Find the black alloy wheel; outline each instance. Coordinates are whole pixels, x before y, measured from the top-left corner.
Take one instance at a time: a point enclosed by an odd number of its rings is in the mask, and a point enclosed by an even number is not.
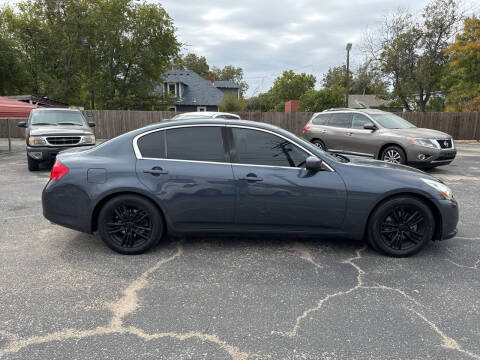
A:
[[[433,215],[428,206],[422,201],[414,197],[405,196],[390,199],[380,205],[374,212],[371,217],[368,228],[368,240],[372,247],[385,253],[392,256],[401,257],[412,255],[421,250],[433,237],[435,223]]]
[[[327,149],[323,141],[319,139],[316,139],[311,142],[311,143],[317,147],[325,151],[327,151]]]
[[[123,254],[139,254],[146,251],[158,243],[161,238],[164,231],[164,223],[162,217],[155,205],[148,200],[136,195],[122,195],[112,199],[106,203],[100,212],[98,220],[98,226],[100,234],[105,243],[112,249]]]

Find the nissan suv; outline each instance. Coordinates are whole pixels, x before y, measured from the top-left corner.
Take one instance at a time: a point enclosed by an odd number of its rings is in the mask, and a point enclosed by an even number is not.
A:
[[[418,167],[426,168],[450,164],[456,156],[455,144],[451,136],[439,131],[423,128],[418,128],[406,120],[392,113],[374,109],[331,109],[320,113],[315,113],[303,129],[303,137],[307,140],[326,151],[343,154],[369,157],[393,163],[407,164]]]
[[[27,122],[22,121],[18,123],[18,127],[26,128],[26,137],[28,169],[31,171],[37,171],[41,162],[53,160],[60,151],[73,147],[88,146],[94,145],[96,140],[92,128],[96,124],[86,121],[80,110],[72,109],[64,109],[40,108],[31,110],[29,118]]]

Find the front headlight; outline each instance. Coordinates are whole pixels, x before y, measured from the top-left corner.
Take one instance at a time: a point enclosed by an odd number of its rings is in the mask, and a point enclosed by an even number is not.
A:
[[[434,148],[440,148],[440,147],[437,141],[432,139],[428,139],[417,138],[413,139],[409,139],[409,142],[420,146]]]
[[[28,142],[30,146],[34,146],[45,145],[47,144],[46,140],[44,137],[32,136],[30,137]]]
[[[87,136],[83,136],[81,140],[81,143],[86,144],[95,144],[95,137],[94,135],[91,135]]]
[[[442,183],[434,180],[422,178],[421,180],[426,184],[432,187],[440,192],[440,193],[444,198],[448,200],[452,200],[453,199],[453,195],[452,191],[449,187]]]

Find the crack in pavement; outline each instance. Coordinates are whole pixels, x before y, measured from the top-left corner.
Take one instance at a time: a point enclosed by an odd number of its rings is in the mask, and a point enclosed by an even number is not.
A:
[[[296,242],[290,248],[299,254],[300,258],[301,258],[309,262],[313,265],[318,269],[322,269],[324,267],[323,266],[315,262],[310,252],[307,247],[303,244]]]
[[[58,341],[73,339],[82,339],[94,336],[114,334],[128,334],[135,335],[141,339],[147,341],[164,338],[170,338],[183,341],[190,339],[197,339],[214,343],[229,354],[233,360],[243,360],[248,358],[248,354],[240,351],[235,347],[222,340],[215,334],[206,334],[192,331],[187,333],[165,332],[161,332],[150,334],[137,327],[131,326],[125,327],[123,323],[123,318],[132,313],[139,307],[139,300],[137,292],[141,290],[147,286],[149,276],[163,265],[175,259],[183,254],[183,248],[181,243],[178,243],[176,253],[168,258],[158,261],[155,265],[148,269],[135,280],[123,291],[123,295],[118,301],[111,303],[107,306],[112,313],[112,319],[109,326],[100,326],[93,329],[83,330],[71,329],[67,329],[42,336],[35,336],[23,339],[14,334],[2,332],[9,341],[8,347],[0,350],[0,357],[10,353],[14,353],[28,346]]]
[[[326,302],[335,297],[347,295],[359,289],[378,289],[397,292],[418,306],[425,307],[415,299],[400,289],[389,287],[384,285],[368,286],[364,285],[363,276],[366,273],[353,261],[361,259],[361,253],[366,250],[367,246],[355,250],[355,254],[356,255],[341,262],[355,267],[357,274],[357,282],[355,286],[349,289],[330,294],[319,300],[315,306],[304,311],[301,315],[296,318],[294,325],[290,331],[283,332],[281,331],[272,331],[271,334],[275,334],[283,336],[292,337],[296,336],[302,322],[308,315],[321,309]],[[442,347],[449,349],[458,351],[476,359],[480,360],[480,355],[471,352],[460,347],[460,345],[453,339],[449,337],[444,333],[431,321],[422,314],[411,308],[405,307],[410,311],[414,313],[432,328],[443,339]],[[316,265],[311,254],[305,246],[302,250],[303,258],[311,262]],[[309,253],[309,255],[305,257],[305,251]],[[480,263],[480,259],[475,265],[476,266]],[[313,259],[311,261],[307,259]]]
[[[480,270],[480,268],[478,267],[480,264],[480,259],[476,261],[474,265],[472,266],[463,265],[455,262],[450,259],[444,259],[444,260],[449,262],[458,267],[471,269],[474,270]]]

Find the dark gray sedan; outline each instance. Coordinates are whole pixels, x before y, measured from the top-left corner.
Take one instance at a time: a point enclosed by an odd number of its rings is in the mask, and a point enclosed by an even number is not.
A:
[[[87,233],[98,231],[107,245],[115,251],[126,254],[143,253],[159,242],[167,233],[176,234],[192,233],[309,235],[313,236],[366,239],[373,248],[393,256],[407,256],[417,252],[430,241],[447,239],[455,236],[458,217],[458,206],[450,189],[439,180],[427,174],[409,167],[367,159],[353,160],[340,156],[332,156],[311,144],[282,129],[262,123],[226,119],[208,120],[168,121],[133,131],[89,149],[73,149],[60,153],[52,170],[51,177],[43,192],[43,215],[52,222]]]

